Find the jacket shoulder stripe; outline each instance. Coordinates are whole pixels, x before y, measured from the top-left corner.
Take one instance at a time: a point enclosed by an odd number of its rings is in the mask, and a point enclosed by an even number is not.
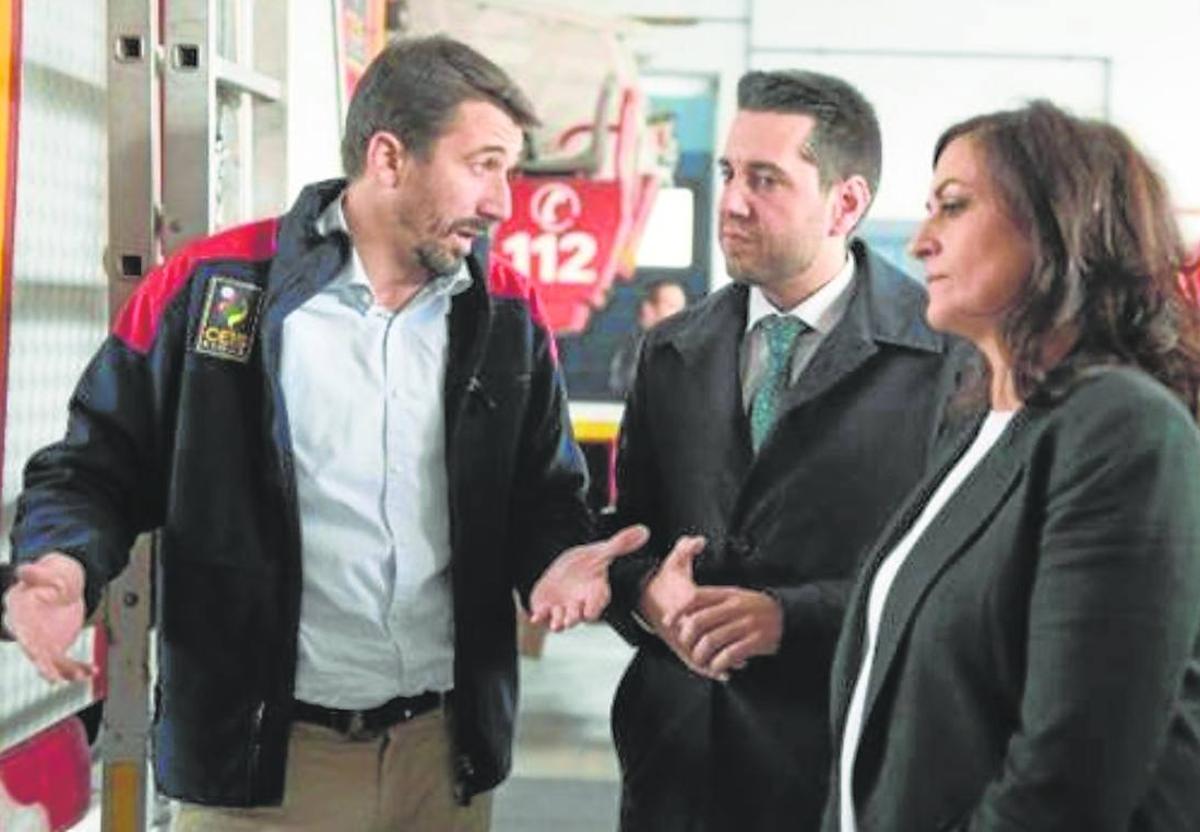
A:
[[[274,256],[277,246],[278,219],[268,219],[230,229],[188,244],[164,263],[147,274],[122,308],[113,329],[113,334],[136,352],[146,354],[152,345],[165,309],[188,282],[201,263],[214,260],[262,261]]]
[[[488,264],[488,292],[494,297],[521,300],[529,307],[530,315],[538,325],[546,327],[546,320],[540,300],[532,280],[517,270],[509,261],[491,252]]]
[[[493,297],[520,301],[527,307],[532,322],[538,327],[546,331],[550,352],[555,364],[558,363],[557,345],[535,285],[531,279],[520,272],[509,262],[493,252],[489,255],[488,272],[488,291]]]

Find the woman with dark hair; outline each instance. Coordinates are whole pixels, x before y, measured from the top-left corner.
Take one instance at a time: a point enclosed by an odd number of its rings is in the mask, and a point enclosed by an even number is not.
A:
[[[928,215],[911,245],[928,272],[930,324],[973,341],[987,365],[973,391],[985,411],[931,470],[868,554],[847,614],[833,669],[833,720],[837,757],[825,830],[1017,830],[1091,832],[1110,830],[1200,830],[1200,435],[1195,424],[1200,368],[1196,313],[1180,289],[1183,252],[1162,181],[1119,129],[1037,102],[1022,109],[977,117],[950,128],[938,141]]]

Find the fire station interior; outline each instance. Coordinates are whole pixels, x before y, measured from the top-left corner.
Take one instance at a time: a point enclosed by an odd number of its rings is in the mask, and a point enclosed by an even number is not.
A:
[[[305,184],[339,175],[339,130],[353,84],[389,37],[445,31],[479,49],[509,72],[530,96],[545,124],[529,137],[529,158],[513,181],[513,215],[487,242],[538,286],[564,368],[574,429],[593,474],[589,502],[601,512],[613,499],[612,464],[623,405],[615,365],[637,327],[639,301],[653,283],[674,282],[691,304],[728,281],[714,230],[720,180],[713,163],[734,113],[736,81],[746,70],[801,67],[847,77],[862,89],[878,110],[886,146],[882,186],[860,234],[893,262],[921,276],[905,245],[923,213],[930,148],[942,127],[968,115],[1047,97],[1081,115],[1109,118],[1129,131],[1160,167],[1174,194],[1179,221],[1193,247],[1200,243],[1200,111],[1187,96],[1187,79],[1200,78],[1200,7],[1180,0],[1147,0],[1134,8],[1068,0],[1051,4],[986,0],[861,0],[837,4],[758,0],[0,0],[1,86],[9,101],[0,128],[5,227],[0,243],[0,379],[3,450],[0,561],[9,559],[8,535],[26,458],[62,433],[70,390],[122,303],[151,267],[191,238],[284,210]],[[155,796],[145,760],[153,681],[151,539],[146,539],[72,652],[104,667],[89,683],[45,684],[12,643],[0,643],[0,830],[125,830],[167,828],[172,806]],[[609,729],[609,707],[632,649],[602,623],[553,634],[520,621],[520,703],[513,773],[496,793],[493,830],[612,830],[616,824],[619,775]]]

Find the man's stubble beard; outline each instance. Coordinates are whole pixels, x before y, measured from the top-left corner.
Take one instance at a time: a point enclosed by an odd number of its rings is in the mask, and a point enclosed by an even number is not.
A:
[[[752,286],[769,287],[787,282],[795,275],[807,272],[816,258],[816,252],[795,251],[789,257],[776,254],[758,258],[760,262],[756,265],[751,258],[742,258],[742,263],[726,254],[726,265],[729,276],[736,283]]]
[[[440,237],[452,234],[459,230],[468,231],[482,237],[491,231],[492,223],[478,218],[467,217],[447,223],[444,229],[436,226],[430,232],[433,238],[417,244],[415,251],[418,261],[434,278],[454,275],[463,267],[467,254],[461,255],[439,242]]]
[[[457,273],[461,269],[466,256],[461,256],[434,242],[426,242],[418,245],[416,249],[416,256],[419,264],[434,278],[449,276]]]

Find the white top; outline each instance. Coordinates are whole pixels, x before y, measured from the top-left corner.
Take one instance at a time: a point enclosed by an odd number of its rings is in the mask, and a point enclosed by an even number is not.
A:
[[[814,293],[790,310],[778,310],[769,301],[758,286],[750,286],[745,334],[742,342],[741,361],[742,392],[744,408],[748,412],[767,367],[766,343],[762,332],[757,326],[761,319],[772,314],[792,315],[805,323],[807,328],[796,337],[790,364],[789,384],[794,383],[812,358],[823,339],[842,319],[851,297],[855,270],[853,258],[848,256],[842,270]]]
[[[868,602],[863,657],[848,709],[839,760],[840,782],[840,829],[844,832],[857,832],[853,798],[852,780],[855,758],[861,735],[866,693],[872,669],[883,610],[895,579],[918,540],[971,472],[986,455],[1004,431],[1016,411],[991,411],[985,419],[971,445],[944,477],[911,527],[882,561],[871,584]]]
[[[396,696],[448,690],[453,687],[454,629],[449,565],[450,555],[443,393],[451,298],[472,282],[464,266],[457,275],[432,280],[398,312],[377,305],[360,257],[355,250],[342,270],[327,286],[286,317],[283,328],[281,380],[290,425],[301,527],[302,589],[295,696],[306,702],[354,710],[376,706]],[[340,200],[336,200],[317,221],[319,232],[348,231]]]

